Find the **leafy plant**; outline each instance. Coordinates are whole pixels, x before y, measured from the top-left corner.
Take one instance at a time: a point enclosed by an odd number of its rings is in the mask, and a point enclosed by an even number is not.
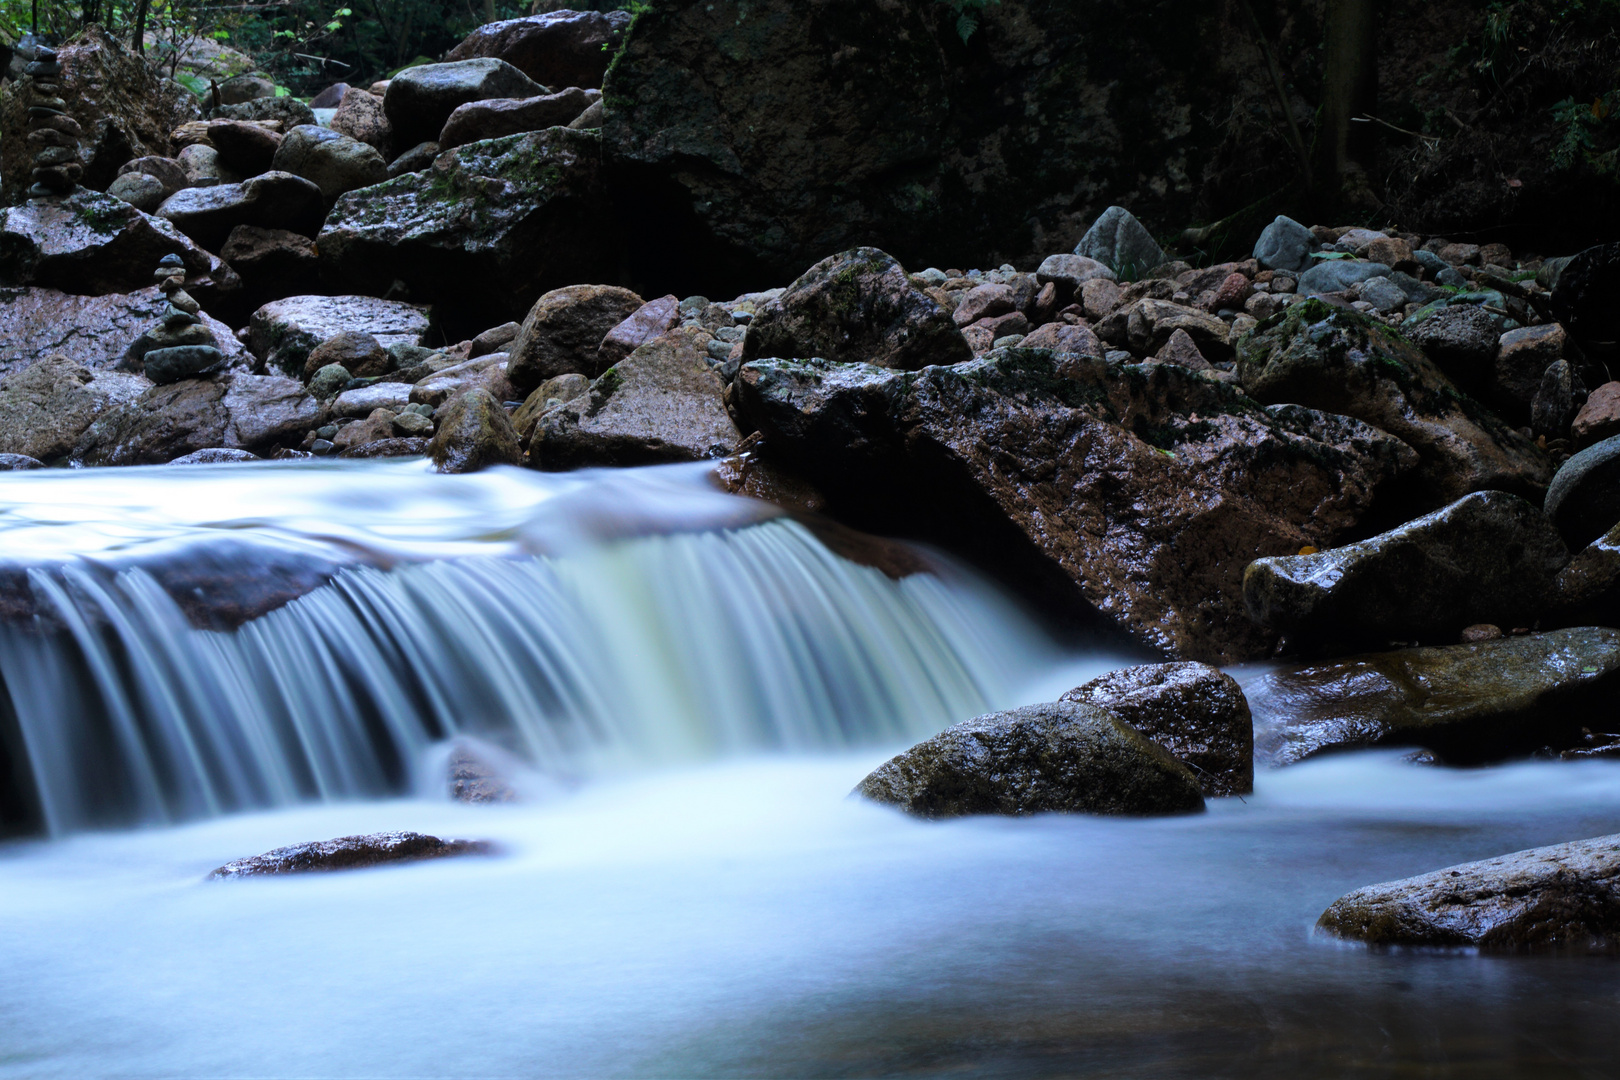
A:
[[[950,8],[955,16],[955,30],[965,45],[980,26],[982,14],[988,7],[999,4],[1001,0],[939,0],[939,2]]]
[[[1601,165],[1597,151],[1599,137],[1620,109],[1620,90],[1595,98],[1590,104],[1567,97],[1552,107],[1555,126],[1559,131],[1559,138],[1552,152],[1552,168],[1556,171],[1568,171],[1583,163]],[[1612,152],[1601,157],[1610,159],[1614,156]]]

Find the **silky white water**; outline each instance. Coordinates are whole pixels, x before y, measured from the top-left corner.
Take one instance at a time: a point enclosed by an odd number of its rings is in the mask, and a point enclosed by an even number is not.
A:
[[[711,491],[693,468],[545,478],[512,470],[443,479],[407,464],[0,475],[0,533],[47,625],[0,630],[0,675],[48,835],[0,843],[0,1077],[705,1077],[709,1076],[1610,1077],[1619,1051],[1620,966],[1606,959],[1372,952],[1317,939],[1313,920],[1339,894],[1362,885],[1540,844],[1620,831],[1620,771],[1611,762],[1527,763],[1464,771],[1417,767],[1391,752],[1346,755],[1258,774],[1253,797],[1213,801],[1206,815],[1145,821],[1066,816],[922,822],[847,797],[867,771],[915,739],[980,710],[1043,700],[1131,658],[1060,647],[982,580],[956,569],[895,579],[835,556],[800,524]],[[213,866],[288,843],[397,828],[495,841],[501,854],[327,875],[210,883]],[[199,629],[169,594],[190,560],[213,570],[331,561],[332,581],[233,629]],[[527,802],[480,807],[450,802],[441,779],[444,740],[463,734],[508,754]]]

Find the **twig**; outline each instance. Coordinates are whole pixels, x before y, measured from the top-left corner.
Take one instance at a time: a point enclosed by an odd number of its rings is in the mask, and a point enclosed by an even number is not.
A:
[[[1437,137],[1405,129],[1376,117],[1365,115],[1352,118],[1352,122],[1366,123],[1370,122],[1375,123],[1398,133],[1419,139],[1431,152],[1439,147],[1441,140]]]

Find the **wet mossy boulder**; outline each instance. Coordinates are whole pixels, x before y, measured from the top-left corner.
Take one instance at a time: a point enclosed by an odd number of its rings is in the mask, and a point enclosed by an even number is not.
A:
[[[1460,390],[1419,348],[1388,328],[1353,311],[1331,306],[1319,300],[1304,300],[1261,323],[1237,342],[1238,372],[1245,392],[1265,403],[1291,402],[1356,417],[1408,443],[1421,458],[1413,479],[1425,509],[1454,500],[1473,491],[1500,489],[1538,502],[1552,476],[1547,454]]]
[[[1518,852],[1361,888],[1338,899],[1320,916],[1318,928],[1337,937],[1382,947],[1476,948],[1488,952],[1606,954],[1620,953],[1620,835],[1609,835]]]
[[[323,272],[346,289],[380,296],[398,279],[418,302],[451,302],[488,314],[490,323],[521,318],[544,291],[585,280],[611,280],[618,273],[621,249],[616,216],[609,207],[601,173],[601,146],[596,133],[556,128],[463,145],[436,158],[431,166],[339,197],[317,239]]]
[[[893,758],[867,776],[852,793],[926,819],[991,814],[1019,816],[1048,812],[1130,815],[1194,814],[1205,807],[1194,773],[1162,747],[1105,709],[1076,702],[1057,702],[984,715],[955,725]]]
[[[1557,530],[1539,509],[1515,495],[1481,491],[1382,534],[1347,545],[1311,553],[1268,557],[1252,563],[1244,573],[1244,602],[1255,621],[1289,635],[1295,648],[1326,644],[1383,644],[1391,640],[1455,641],[1458,631],[1472,624],[1529,625],[1553,604],[1558,576],[1571,558]]]
[[[1620,687],[1620,629],[1581,627],[1473,643],[1365,654],[1270,673],[1248,684],[1245,693],[1256,720],[1256,756],[1282,766],[1327,752],[1385,746],[1422,747],[1449,764],[1474,764],[1501,760],[1547,748],[1579,746],[1583,726],[1602,732],[1612,729],[1614,695]]]
[[[1265,409],[1227,384],[1172,364],[1112,364],[1086,355],[1002,348],[971,362],[906,371],[832,361],[764,359],[743,365],[727,393],[741,432],[762,432],[773,457],[823,491],[837,514],[872,531],[923,537],[966,554],[1054,613],[1090,612],[1150,648],[1184,659],[1229,662],[1264,657],[1277,642],[1274,634],[1249,620],[1242,603],[1242,568],[1261,556],[1329,545],[1359,522],[1380,489],[1416,463],[1411,448],[1361,422],[1300,407]]]

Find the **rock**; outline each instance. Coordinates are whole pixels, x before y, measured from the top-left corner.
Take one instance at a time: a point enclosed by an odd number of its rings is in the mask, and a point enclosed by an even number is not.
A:
[[[393,179],[405,174],[427,170],[434,162],[441,151],[436,141],[425,141],[407,150],[391,161],[388,170],[389,178]]]
[[[246,307],[255,308],[273,300],[306,293],[319,285],[319,262],[314,242],[307,236],[286,230],[240,225],[232,229],[220,252],[221,257],[239,274],[242,281],[241,297]]]
[[[44,288],[0,289],[0,375],[10,374],[41,360],[59,355],[96,372],[121,363],[129,346],[153,323],[163,317],[168,301],[155,286],[130,293],[93,297],[71,295]],[[245,353],[226,326],[204,313],[199,316],[201,325],[217,338],[218,346],[233,365],[245,362]]]
[[[87,28],[57,50],[63,98],[70,103],[72,117],[82,129],[79,145],[84,168],[83,186],[100,190],[112,183],[121,165],[133,158],[170,154],[169,132],[200,115],[195,97],[97,25]],[[28,186],[32,151],[24,139],[26,106],[19,85],[11,82],[0,94],[0,203],[18,202]]]
[[[1058,254],[1049,256],[1040,264],[1036,274],[1037,279],[1041,284],[1052,283],[1064,286],[1067,291],[1064,295],[1071,296],[1076,294],[1084,283],[1095,278],[1114,280],[1114,272],[1102,263],[1079,254]]]
[[[1502,330],[1501,319],[1475,305],[1461,304],[1442,308],[1406,333],[1439,367],[1459,385],[1481,394],[1489,388]]]
[[[65,458],[85,429],[102,413],[138,398],[150,385],[142,376],[110,371],[94,372],[66,356],[55,354],[0,379],[0,453],[10,456],[22,455],[44,462]]]
[[[310,353],[325,341],[342,332],[353,331],[371,334],[385,347],[397,344],[421,345],[430,327],[427,312],[420,306],[362,296],[328,296],[309,295],[289,297],[269,303],[255,311],[250,322],[248,348],[265,366],[302,376]]]
[[[1264,322],[1238,343],[1238,376],[1247,393],[1261,402],[1292,402],[1361,419],[1398,438],[1416,450],[1421,461],[1415,476],[1422,510],[1450,502],[1474,490],[1503,490],[1536,500],[1550,478],[1550,465],[1544,453],[1460,391],[1421,351],[1386,328],[1356,313],[1307,299]]]
[[[1176,329],[1155,355],[1154,359],[1159,362],[1174,363],[1194,371],[1210,371],[1213,367],[1203,355],[1190,335],[1184,329]]]
[[[395,149],[392,127],[384,111],[382,98],[361,88],[350,87],[344,93],[328,126],[334,131],[371,146],[386,160],[392,160]]]
[[[1016,307],[1013,290],[1005,284],[995,283],[977,286],[961,295],[952,314],[953,321],[961,328],[979,321],[1013,313]]]
[[[1569,459],[1558,471],[1548,489],[1544,508],[1572,550],[1578,550],[1605,533],[1620,520],[1620,436],[1612,436],[1582,450]]]
[[[549,85],[593,88],[602,86],[602,77],[632,19],[627,11],[583,11],[561,10],[487,24],[478,28],[445,56],[451,61],[491,56],[513,65],[533,80]]]
[[[138,399],[103,413],[80,436],[70,457],[80,465],[162,464],[198,450],[220,447],[266,454],[280,445],[295,445],[316,420],[318,405],[297,380],[235,373],[223,377],[181,381],[147,390]]]
[[[605,113],[605,108],[600,98],[594,101],[577,117],[566,126],[575,129],[592,129],[599,130],[603,124]]]
[[[1494,363],[1494,401],[1510,419],[1526,419],[1544,373],[1551,364],[1562,358],[1567,335],[1557,323],[1511,329],[1500,336]]]
[[[680,315],[677,298],[671,294],[645,303],[605,334],[599,346],[595,371],[603,371],[625,357],[636,348],[662,335],[680,324]]]
[[[931,364],[953,364],[969,359],[972,353],[949,313],[935,299],[914,287],[898,262],[877,248],[858,248],[821,260],[793,282],[781,296],[766,303],[750,322],[743,344],[743,363],[762,358],[811,358],[865,363],[911,371]]]
[[[1567,435],[1585,392],[1568,361],[1560,359],[1552,363],[1543,374],[1540,385],[1531,403],[1531,427],[1537,435],[1547,439],[1560,439]]]
[[[454,747],[446,764],[451,799],[471,804],[501,803],[518,801],[517,792],[501,771],[482,754],[463,744]]]
[[[262,459],[244,450],[221,448],[209,448],[191,453],[168,463],[172,465],[194,465],[239,463],[260,461]]]
[[[343,392],[353,377],[349,371],[340,365],[334,364],[318,369],[308,381],[307,388],[309,393],[319,401],[326,401],[336,397]]]
[[[560,403],[572,400],[589,392],[591,380],[577,373],[570,373],[548,380],[530,394],[523,404],[512,416],[512,421],[522,443],[527,446],[535,424],[548,408]]]
[[[357,452],[375,444],[389,444],[363,455],[367,457],[402,456],[422,452],[428,441],[424,439],[410,440],[421,445],[405,451],[393,445],[399,441],[395,434],[394,422],[397,417],[395,409],[404,407],[402,403],[395,401],[392,408],[374,408],[363,417],[341,427],[332,440],[335,450],[343,457],[355,457]]]
[[[332,403],[331,412],[334,417],[367,418],[380,409],[397,412],[412,402],[412,388],[409,384],[394,382],[380,382],[342,392]]]
[[[708,362],[704,348],[712,336],[701,327],[683,326],[638,348],[592,382],[589,392],[542,413],[530,435],[530,465],[552,471],[592,466],[624,466],[725,457],[741,438],[722,403],[723,384]]]
[[[159,216],[169,220],[182,232],[209,250],[219,250],[234,227],[245,225],[288,230],[313,237],[320,228],[324,204],[320,189],[309,181],[287,172],[271,171],[235,184],[220,184],[210,187],[184,189],[167,199],[159,209]]]
[[[1612,381],[1603,384],[1591,393],[1579,410],[1571,426],[1571,436],[1577,448],[1583,449],[1620,433],[1620,382]]]
[[[384,100],[384,110],[398,141],[407,145],[436,137],[456,108],[469,102],[498,98],[529,98],[547,94],[548,90],[505,61],[486,57],[406,68],[391,79]]]
[[[1605,836],[1517,852],[1359,889],[1336,900],[1320,917],[1317,927],[1336,936],[1376,946],[1444,948],[1470,947],[1490,952],[1612,954],[1620,950],[1620,836]]]
[[[1225,310],[1240,311],[1252,291],[1252,285],[1248,276],[1240,272],[1231,272],[1223,279],[1205,309],[1213,313],[1218,313]],[[1403,303],[1405,294],[1401,294]]]
[[[219,84],[220,103],[226,105],[235,105],[261,98],[274,98],[277,92],[276,84],[270,79],[264,76],[250,73],[227,79]]]
[[[1341,260],[1318,261],[1300,275],[1297,284],[1298,294],[1307,297],[1339,292],[1376,277],[1388,277],[1392,272],[1392,268],[1385,264],[1361,261]]]
[[[1119,670],[1093,680],[1064,694],[1060,700],[1099,706],[1160,745],[1193,770],[1205,797],[1215,797],[1246,794],[1253,791],[1253,728],[1249,707],[1236,681],[1217,669],[1200,663],[1145,664]]]
[[[218,151],[211,146],[203,144],[195,144],[182,148],[177,154],[177,161],[184,172],[186,183],[183,187],[209,187],[224,183],[235,183],[243,179],[240,175],[225,168],[219,157]]]
[[[106,194],[129,204],[145,213],[152,214],[170,193],[160,179],[140,172],[131,172],[119,175],[108,188]]]
[[[1311,266],[1310,253],[1318,249],[1318,244],[1310,229],[1288,217],[1280,215],[1262,231],[1253,251],[1253,256],[1264,269],[1299,274]]]
[[[228,296],[241,286],[238,276],[217,257],[204,250],[161,217],[151,217],[131,205],[110,196],[82,188],[61,199],[30,201],[0,212],[0,285],[36,285],[86,295],[135,292],[151,284],[153,264],[166,255],[179,255],[188,277],[188,288],[209,301]]]
[[[248,121],[224,120],[207,122],[206,126],[207,140],[219,153],[219,160],[228,168],[244,177],[256,176],[272,168],[272,162],[283,140],[281,134],[262,124]]]
[[[1153,354],[1164,348],[1174,334],[1181,331],[1191,338],[1201,355],[1208,359],[1227,360],[1232,352],[1229,328],[1223,320],[1204,311],[1165,300],[1145,298],[1116,310],[1098,323],[1096,329],[1098,337],[1111,344],[1129,348],[1137,354]]]
[[[421,456],[427,453],[429,448],[429,439],[422,437],[397,437],[376,439],[343,451],[339,456],[345,459],[362,459]]]
[[[274,168],[303,178],[315,184],[329,204],[347,192],[388,180],[388,162],[373,146],[333,130],[313,125],[292,128],[281,142],[274,159]]]
[[[340,364],[355,378],[372,378],[386,374],[394,367],[394,358],[376,337],[363,331],[348,330],[340,332],[324,341],[309,353],[302,373],[305,380],[310,380],[322,368],[331,364]]]
[[[965,551],[1050,608],[1095,611],[1143,644],[1181,658],[1228,662],[1265,655],[1276,640],[1249,620],[1242,606],[1241,569],[1256,557],[1327,545],[1361,520],[1377,489],[1415,463],[1409,448],[1362,423],[1301,408],[1263,410],[1233,388],[1172,365],[1119,365],[1073,355],[1011,348],[965,364],[906,372],[824,361],[761,360],[743,366],[730,391],[740,430],[761,431],[776,458],[826,492],[850,522],[874,532],[900,531]]]
[[[119,167],[118,176],[122,177],[133,173],[137,173],[149,176],[161,182],[165,196],[188,185],[188,180],[181,164],[173,158],[150,155],[132,159]]]
[[[501,464],[516,465],[523,463],[523,454],[516,431],[499,401],[484,389],[472,389],[454,396],[440,409],[437,432],[428,450],[437,470],[442,473],[466,473]]]
[[[1473,643],[1368,654],[1268,674],[1249,683],[1245,692],[1256,721],[1256,754],[1276,765],[1291,764],[1325,752],[1381,746],[1420,746],[1452,765],[1478,764],[1578,743],[1583,725],[1602,731],[1613,720],[1612,703],[1620,669],[1620,629],[1581,627]]]
[[[1388,314],[1402,309],[1408,301],[1407,293],[1388,277],[1374,277],[1362,282],[1360,289],[1360,299],[1370,304],[1373,309],[1383,314]],[[1428,326],[1427,321],[1418,328]]]
[[[364,292],[383,293],[396,279],[405,281],[416,299],[457,303],[493,317],[489,321],[520,318],[544,291],[584,280],[608,280],[619,271],[618,218],[608,207],[598,135],[563,128],[459,146],[435,158],[430,168],[347,194],[337,201],[318,240],[322,263],[333,279]]]
[[[1374,642],[1381,645],[1393,639],[1450,640],[1467,624],[1489,622],[1509,626],[1530,625],[1549,605],[1559,573],[1571,557],[1553,524],[1535,507],[1515,495],[1481,491],[1382,534],[1341,547],[1304,554],[1267,557],[1252,563],[1244,573],[1244,600],[1253,619],[1300,642]]]
[[[1047,349],[1057,353],[1073,353],[1088,356],[1099,360],[1103,358],[1104,350],[1102,343],[1089,328],[1065,323],[1048,323],[1035,329],[1020,342],[1020,347],[1032,349]]]
[[[482,332],[473,339],[468,355],[470,360],[496,352],[506,352],[522,327],[518,322],[510,321]]]
[[[495,99],[471,102],[457,107],[446,122],[437,138],[442,151],[474,141],[542,130],[550,127],[568,125],[600,97],[599,91],[588,91],[572,86],[560,92],[523,99]]]
[[[1116,283],[1106,279],[1095,278],[1082,283],[1078,302],[1082,305],[1086,318],[1100,320],[1110,314],[1119,307],[1122,300],[1122,291]]]
[[[1612,353],[1620,336],[1613,315],[1616,295],[1620,295],[1620,243],[1610,243],[1585,249],[1571,259],[1560,272],[1549,300],[1556,319],[1584,350]]]
[[[531,307],[509,349],[508,376],[520,392],[527,392],[546,380],[572,371],[594,377],[604,370],[600,365],[600,346],[606,335],[643,306],[644,300],[630,290],[606,285],[573,285],[546,293]]]
[[[1195,776],[1183,763],[1109,712],[1088,704],[1061,702],[984,715],[958,724],[896,756],[865,778],[852,794],[897,807],[919,817],[941,818],[980,814],[1024,815],[1051,812],[1121,815],[1150,815],[1201,812],[1205,806]]]
[[[1371,261],[1385,264],[1398,269],[1415,269],[1416,265],[1410,243],[1398,237],[1376,235],[1370,239],[1366,246],[1356,252]]]
[[[142,373],[155,385],[164,385],[222,371],[227,364],[220,350],[211,344],[184,344],[149,350],[143,357]]]
[[[351,86],[345,82],[338,82],[328,86],[310,99],[309,103],[312,110],[319,109],[335,109],[339,107],[343,98]]]
[[[1125,280],[1138,280],[1146,276],[1148,272],[1165,262],[1165,254],[1144,226],[1127,210],[1119,206],[1110,206],[1093,224],[1075,248],[1074,254],[1094,259]]]
[[[410,390],[409,400],[413,403],[437,407],[455,395],[480,385],[493,369],[508,362],[508,353],[494,353],[443,368],[417,382]]]
[[[388,832],[293,845],[275,849],[264,854],[227,863],[210,873],[209,879],[228,880],[265,875],[364,868],[387,863],[412,861],[461,855],[489,855],[495,852],[493,845],[483,841],[447,840],[412,832]]]
[[[281,130],[288,131],[297,126],[316,123],[316,119],[311,108],[296,98],[289,96],[257,98],[232,105],[224,105],[213,111],[214,118],[279,123]]]
[[[0,455],[0,471],[23,471],[47,467],[45,463],[34,458],[19,454],[5,453]]]

